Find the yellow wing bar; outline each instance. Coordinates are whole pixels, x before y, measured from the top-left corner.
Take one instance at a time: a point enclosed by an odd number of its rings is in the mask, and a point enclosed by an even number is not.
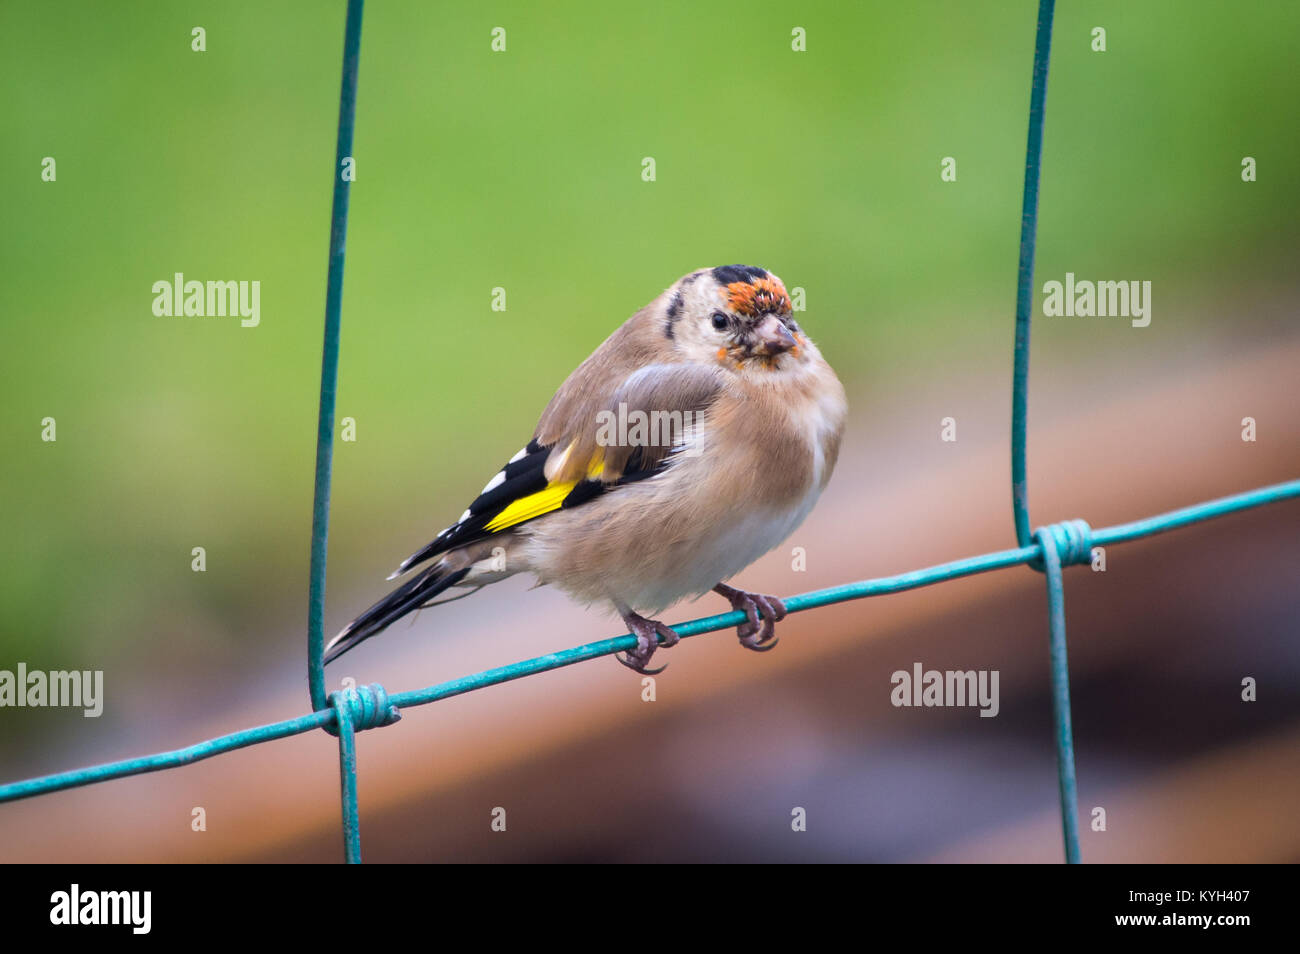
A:
[[[543,489],[512,502],[486,524],[485,530],[494,533],[528,521],[561,508],[564,500],[577,484],[577,480],[564,482],[551,483]],[[597,479],[603,471],[603,453],[598,451],[588,468],[588,479]]]

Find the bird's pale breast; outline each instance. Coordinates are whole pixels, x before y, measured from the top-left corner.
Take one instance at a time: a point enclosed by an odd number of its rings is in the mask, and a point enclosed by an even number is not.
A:
[[[654,614],[682,598],[702,593],[739,572],[787,538],[800,525],[815,504],[834,467],[844,420],[844,393],[833,373],[819,358],[809,374],[774,387],[762,378],[752,387],[740,382],[716,403],[696,437],[697,443],[654,479],[623,486],[582,507],[557,513],[524,528],[521,556],[541,581],[556,584],[582,602],[620,601],[641,613]]]

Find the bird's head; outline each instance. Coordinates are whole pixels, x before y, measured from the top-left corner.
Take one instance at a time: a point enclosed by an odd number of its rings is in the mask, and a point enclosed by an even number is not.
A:
[[[717,363],[733,371],[776,371],[804,361],[808,345],[793,317],[791,301],[780,278],[757,266],[731,265],[696,271],[680,279],[665,295],[664,332],[680,355],[691,361]]]

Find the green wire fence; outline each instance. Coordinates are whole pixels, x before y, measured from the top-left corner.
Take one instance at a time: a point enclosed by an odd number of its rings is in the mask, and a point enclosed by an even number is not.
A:
[[[339,739],[343,831],[346,861],[361,862],[355,740],[356,732],[397,722],[401,708],[422,705],[509,681],[636,648],[636,636],[626,634],[418,689],[392,694],[376,683],[326,694],[323,667],[323,624],[328,525],[344,255],[350,183],[341,174],[343,160],[352,155],[363,0],[349,0],[346,21],[323,352],[311,557],[308,633],[308,680],[313,711],[307,715],[236,732],[176,750],[0,785],[0,802],[181,766],[230,751],[323,728]],[[841,602],[889,594],[1023,564],[1046,574],[1050,659],[1063,833],[1067,863],[1080,862],[1062,568],[1092,562],[1092,548],[1126,542],[1274,502],[1300,498],[1300,479],[1264,487],[1125,524],[1094,530],[1079,519],[1030,530],[1025,465],[1028,368],[1032,285],[1044,113],[1054,0],[1039,0],[1023,205],[1016,319],[1012,423],[1012,478],[1017,547],[888,577],[854,582],[785,598],[784,603],[791,614]],[[683,638],[731,628],[745,621],[744,613],[737,611],[687,621],[672,628]]]

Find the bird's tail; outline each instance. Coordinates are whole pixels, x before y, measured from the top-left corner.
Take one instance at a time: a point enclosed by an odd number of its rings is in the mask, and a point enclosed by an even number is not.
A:
[[[452,569],[439,564],[434,564],[413,577],[360,615],[325,646],[324,663],[329,663],[371,636],[381,631],[400,618],[425,605],[449,588],[461,582],[470,571],[471,567]]]

